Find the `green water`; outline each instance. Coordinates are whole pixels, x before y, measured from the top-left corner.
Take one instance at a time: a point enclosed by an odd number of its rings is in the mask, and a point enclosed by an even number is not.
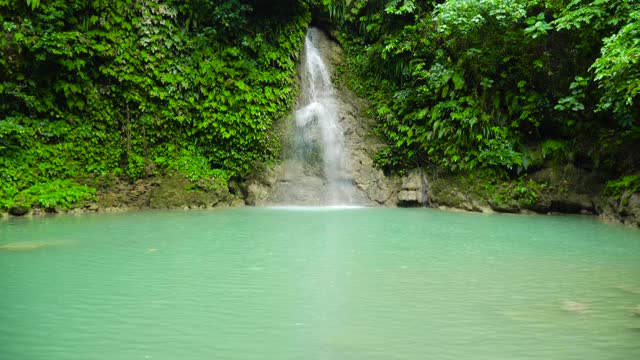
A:
[[[285,209],[239,209],[202,212],[144,212],[127,214],[36,219],[14,219],[0,223],[0,244],[11,244],[18,249],[0,251],[0,359],[473,359],[640,359],[640,317],[632,314],[640,304],[640,231],[599,223],[589,218],[466,214],[422,209],[289,210]]]

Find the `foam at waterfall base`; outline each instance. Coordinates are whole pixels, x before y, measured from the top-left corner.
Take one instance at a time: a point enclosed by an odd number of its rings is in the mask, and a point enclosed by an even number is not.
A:
[[[338,205],[316,206],[290,205],[285,205],[283,206],[271,206],[267,208],[272,209],[290,211],[327,211],[346,210],[350,210],[363,209],[367,208],[366,206],[344,205]]]

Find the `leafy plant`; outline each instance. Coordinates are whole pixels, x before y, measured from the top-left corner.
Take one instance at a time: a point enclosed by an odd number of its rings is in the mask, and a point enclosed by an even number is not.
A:
[[[192,150],[182,150],[176,159],[172,159],[160,158],[156,159],[157,162],[168,169],[176,171],[183,174],[191,181],[196,184],[204,184],[205,190],[211,190],[221,186],[226,188],[229,175],[226,171],[219,169],[212,169],[209,164],[206,158],[196,153]]]
[[[611,195],[618,199],[626,192],[636,193],[640,192],[640,176],[636,174],[637,175],[629,175],[621,177],[617,179],[608,181],[603,191],[607,195]]]
[[[15,204],[28,207],[34,206],[49,209],[59,208],[64,209],[68,209],[74,204],[84,200],[92,200],[95,193],[95,189],[82,185],[77,184],[69,180],[55,180],[45,183],[36,183],[8,198],[3,198],[0,204],[2,208],[6,209]]]
[[[528,171],[532,156],[522,154],[528,146],[558,139],[572,139],[572,147],[584,149],[587,158],[579,158],[586,166],[605,166],[611,169],[624,166],[619,157],[611,156],[604,162],[596,145],[602,133],[613,134],[610,143],[624,142],[631,149],[633,137],[620,134],[638,134],[637,80],[640,76],[637,65],[638,33],[638,2],[629,0],[574,0],[566,4],[554,1],[456,0],[429,2],[368,0],[356,2],[344,1],[324,2],[335,11],[341,40],[349,52],[348,68],[343,73],[354,90],[371,100],[378,125],[376,132],[389,143],[376,156],[376,164],[389,170],[433,164],[455,171],[469,171],[481,168],[495,168],[513,175]],[[549,142],[543,149],[543,157],[572,160],[560,153],[569,149],[552,148],[560,143]]]
[[[252,162],[273,160],[279,149],[270,133],[272,123],[290,110],[296,94],[295,67],[310,18],[308,5],[305,1],[287,3],[287,12],[275,11],[256,2],[239,0],[181,2],[148,0],[95,2],[54,0],[45,2],[27,1],[0,1],[0,196],[5,205],[35,185],[114,175],[131,181],[169,170],[181,171],[198,183],[215,178],[223,186],[227,178],[247,176]],[[40,198],[47,203],[55,203],[43,191],[29,192],[30,203],[37,204]]]
[[[547,139],[541,146],[541,154],[543,159],[548,159],[553,161],[560,162],[566,160],[568,154],[568,150],[566,142],[560,140],[552,139]]]

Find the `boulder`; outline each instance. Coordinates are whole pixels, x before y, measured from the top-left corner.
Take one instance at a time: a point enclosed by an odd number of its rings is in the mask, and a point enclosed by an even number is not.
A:
[[[261,206],[265,205],[270,195],[268,186],[261,183],[255,180],[250,180],[246,185],[246,192],[245,203],[248,205],[257,206]]]
[[[489,199],[488,203],[493,210],[497,212],[506,213],[516,213],[520,212],[521,208],[521,204],[517,201],[513,199],[507,201],[501,202],[494,199]]]
[[[86,211],[95,212],[99,211],[99,205],[95,203],[93,203],[86,205],[85,208]]]
[[[24,204],[20,203],[14,203],[9,209],[8,213],[14,216],[23,216],[27,214],[30,208]]]

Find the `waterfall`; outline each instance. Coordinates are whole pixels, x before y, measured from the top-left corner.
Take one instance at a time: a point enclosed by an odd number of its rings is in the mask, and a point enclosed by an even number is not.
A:
[[[311,27],[306,35],[300,73],[301,83],[301,92],[298,108],[295,112],[295,127],[290,138],[287,181],[287,193],[284,197],[284,202],[301,205],[355,205],[359,203],[349,164],[349,157],[345,149],[342,131],[339,120],[339,105],[331,79],[330,70],[319,49],[328,41],[320,30]]]

